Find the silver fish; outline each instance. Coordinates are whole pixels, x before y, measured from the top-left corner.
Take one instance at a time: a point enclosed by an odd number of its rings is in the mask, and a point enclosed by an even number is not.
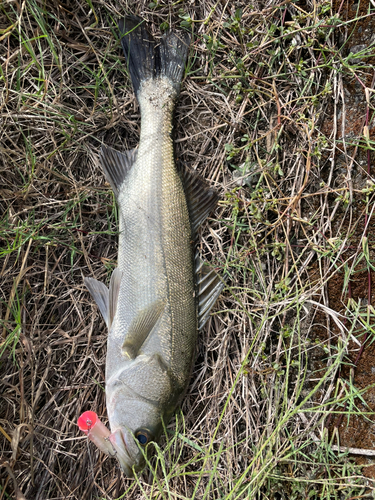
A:
[[[146,446],[160,437],[163,427],[171,417],[187,387],[193,364],[198,330],[205,324],[211,308],[223,288],[223,282],[212,269],[195,256],[194,241],[197,229],[213,209],[217,201],[217,194],[207,187],[202,180],[189,170],[176,168],[171,134],[174,106],[179,93],[190,42],[188,35],[170,32],[156,41],[149,33],[142,20],[133,16],[127,16],[119,24],[122,44],[141,113],[141,131],[138,149],[122,153],[103,146],[101,152],[101,163],[106,176],[114,191],[119,208],[119,239],[118,266],[113,273],[109,288],[92,278],[85,278],[85,284],[98,305],[109,329],[106,369],[106,400],[112,442],[123,471],[129,476],[143,467]]]

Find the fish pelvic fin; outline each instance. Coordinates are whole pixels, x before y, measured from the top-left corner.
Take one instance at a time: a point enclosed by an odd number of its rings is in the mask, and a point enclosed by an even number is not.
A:
[[[105,284],[93,278],[86,277],[84,279],[84,283],[98,307],[100,311],[107,326],[109,325],[109,290]]]
[[[126,334],[122,347],[122,354],[126,357],[132,359],[136,358],[142,346],[152,331],[162,314],[165,308],[165,303],[159,300],[149,305],[139,312],[132,321]]]
[[[117,309],[118,297],[122,274],[122,273],[117,267],[112,273],[109,290],[104,283],[103,283],[93,278],[85,277],[84,282],[87,288],[97,305],[109,330],[114,319]]]
[[[119,21],[119,28],[121,36],[121,41],[135,93],[137,95],[143,81],[164,76],[168,78],[172,83],[177,95],[179,94],[181,81],[183,76],[190,42],[190,35],[185,32],[180,33],[170,32],[164,35],[157,42],[147,29],[144,21],[138,17],[130,15],[126,15],[125,18]]]
[[[202,260],[197,253],[195,258],[196,268],[196,278],[198,293],[198,330],[202,329],[209,317],[211,310],[221,293],[224,287],[225,287],[226,279],[217,274],[215,270]]]
[[[137,157],[137,150],[133,149],[125,152],[120,152],[103,145],[100,152],[100,161],[106,177],[111,186],[117,199],[120,188],[129,172],[136,161]]]
[[[119,294],[122,276],[122,272],[119,268],[115,268],[112,274],[110,282],[109,291],[109,324],[108,328],[110,328],[114,320],[117,311],[118,301]]]

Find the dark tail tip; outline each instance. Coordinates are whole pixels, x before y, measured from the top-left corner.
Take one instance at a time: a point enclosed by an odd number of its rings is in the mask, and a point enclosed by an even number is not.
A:
[[[128,15],[124,19],[119,21],[119,27],[121,34],[121,41],[136,95],[143,80],[165,76],[170,79],[178,94],[180,89],[180,84],[184,73],[185,63],[187,58],[190,41],[190,36],[186,33],[179,34],[172,32],[162,36],[157,43],[147,29],[144,21],[136,16]]]

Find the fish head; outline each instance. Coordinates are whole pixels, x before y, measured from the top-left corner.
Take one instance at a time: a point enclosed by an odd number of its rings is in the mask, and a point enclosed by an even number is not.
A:
[[[107,405],[108,417],[112,433],[109,438],[116,452],[116,456],[124,473],[128,476],[133,476],[135,472],[142,470],[145,465],[145,460],[151,449],[150,443],[155,442],[159,439],[162,429],[162,414],[159,408],[155,404],[140,397],[135,393],[130,394],[129,389],[123,386],[110,391],[110,399],[107,392]]]

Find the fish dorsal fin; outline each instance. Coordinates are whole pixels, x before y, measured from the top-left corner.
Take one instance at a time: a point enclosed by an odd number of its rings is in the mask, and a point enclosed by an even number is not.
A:
[[[116,314],[119,294],[122,275],[122,270],[121,272],[119,268],[115,268],[112,274],[109,289],[109,324],[108,329],[112,324]]]
[[[84,282],[91,295],[95,301],[107,325],[108,329],[111,327],[117,310],[117,305],[122,273],[117,267],[112,273],[109,290],[104,283],[103,283],[93,278],[88,277],[84,279]]]
[[[112,188],[117,198],[120,187],[136,160],[137,156],[137,150],[133,149],[125,152],[120,152],[103,145],[100,152],[100,159],[102,167],[106,177]]]
[[[122,346],[122,354],[131,359],[136,358],[142,346],[152,331],[165,308],[165,303],[159,300],[158,300],[141,310],[132,321],[126,334],[124,342]]]
[[[218,200],[218,196],[215,190],[209,187],[203,179],[194,171],[184,166],[181,169],[190,218],[193,235],[194,235],[199,227],[202,223],[214,209]]]
[[[196,276],[198,291],[198,330],[202,329],[208,318],[212,308],[222,291],[225,285],[225,279],[219,276],[212,267],[211,267],[200,258],[198,253],[195,258],[196,266]]]
[[[104,320],[109,328],[109,291],[105,284],[93,278],[85,277],[84,282],[89,292],[99,308]]]

